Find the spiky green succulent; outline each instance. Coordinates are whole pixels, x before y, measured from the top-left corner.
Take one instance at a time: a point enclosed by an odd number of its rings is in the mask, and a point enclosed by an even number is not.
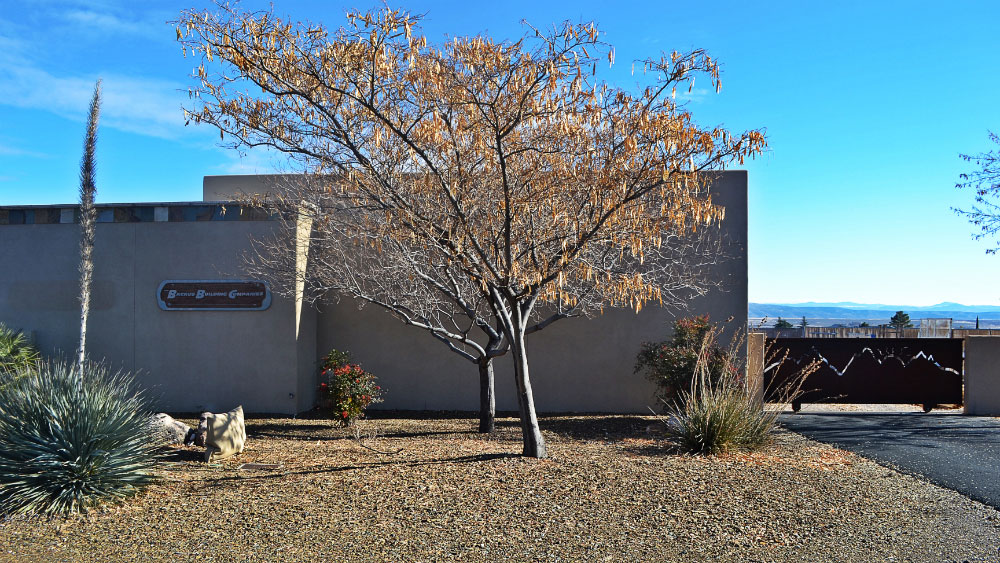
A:
[[[0,513],[59,513],[82,511],[106,502],[119,500],[136,494],[154,480],[154,469],[161,446],[149,421],[150,413],[143,395],[136,391],[132,377],[126,373],[110,373],[105,366],[88,363],[81,370],[77,364],[56,361],[42,363],[36,371],[14,379],[0,390]]]
[[[40,354],[29,342],[27,338],[22,332],[13,330],[0,323],[0,374],[12,374],[32,369],[36,366],[40,359]]]

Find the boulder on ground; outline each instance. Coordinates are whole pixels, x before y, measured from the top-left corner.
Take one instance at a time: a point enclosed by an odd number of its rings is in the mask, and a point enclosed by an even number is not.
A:
[[[203,412],[200,416],[198,428],[189,430],[186,438],[184,442],[185,445],[193,445],[200,447],[205,447],[206,443],[206,438],[208,430],[208,418],[213,414],[209,412]]]
[[[187,424],[173,419],[170,415],[163,413],[157,413],[151,417],[150,423],[162,443],[169,445],[183,445],[191,429]]]
[[[205,461],[209,462],[228,458],[243,451],[246,439],[244,415],[242,406],[238,406],[234,409],[224,414],[207,414],[207,429]]]

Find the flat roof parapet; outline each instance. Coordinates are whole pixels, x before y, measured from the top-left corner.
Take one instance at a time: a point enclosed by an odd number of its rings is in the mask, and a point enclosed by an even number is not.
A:
[[[263,221],[273,219],[270,214],[259,209],[244,207],[236,202],[179,202],[159,203],[97,204],[97,223],[170,222],[213,221]],[[79,223],[79,204],[64,204],[62,205],[42,205],[0,206],[0,225],[61,224]]]

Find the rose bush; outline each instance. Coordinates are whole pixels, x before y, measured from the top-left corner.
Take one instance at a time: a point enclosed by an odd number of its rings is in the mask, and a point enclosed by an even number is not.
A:
[[[349,353],[339,351],[334,349],[324,357],[320,375],[320,383],[317,394],[319,407],[330,411],[343,427],[352,426],[356,420],[363,418],[365,409],[370,405],[382,402],[382,389],[377,383],[377,378],[372,374],[362,369],[360,365],[350,363]]]

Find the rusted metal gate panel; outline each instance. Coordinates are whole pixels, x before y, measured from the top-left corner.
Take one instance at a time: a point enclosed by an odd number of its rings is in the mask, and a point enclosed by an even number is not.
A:
[[[822,363],[819,370],[808,377],[802,387],[803,394],[796,403],[820,402],[869,404],[874,403],[922,404],[926,409],[939,404],[962,404],[963,339],[946,338],[889,338],[867,339],[845,338],[776,338],[773,349],[780,360],[784,350],[788,351],[787,359],[779,366],[773,360],[765,368],[765,384],[767,389],[775,389],[788,382],[801,368],[815,359]]]

